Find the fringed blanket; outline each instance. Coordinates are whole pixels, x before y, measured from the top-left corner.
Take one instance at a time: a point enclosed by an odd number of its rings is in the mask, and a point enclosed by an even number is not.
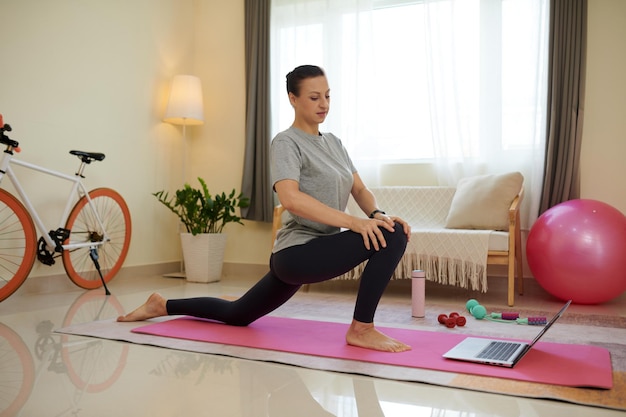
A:
[[[457,286],[487,292],[487,259],[490,231],[450,229],[445,228],[446,219],[455,190],[451,187],[381,187],[370,189],[376,197],[378,203],[388,214],[398,216],[408,221],[412,228],[412,236],[405,253],[392,278],[397,279],[409,279],[414,268],[425,270],[427,279],[439,283]],[[363,263],[351,271],[337,278],[339,279],[358,279],[361,275],[366,263]],[[362,214],[355,202],[351,200],[348,206],[348,212],[354,215]]]
[[[486,262],[488,249],[489,231],[461,230],[425,230],[417,231],[413,229],[412,236],[405,253],[393,275],[392,279],[403,279],[410,278],[413,270],[420,269],[425,271],[427,279],[438,283],[458,286],[464,288],[486,292],[487,288]],[[366,265],[366,261],[349,272],[337,278],[339,279],[359,279]]]

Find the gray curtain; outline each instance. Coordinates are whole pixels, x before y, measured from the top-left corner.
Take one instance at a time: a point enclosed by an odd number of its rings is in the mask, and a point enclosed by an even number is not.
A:
[[[550,0],[550,31],[549,54],[547,136],[544,179],[539,214],[562,202],[580,197],[580,169],[579,165],[583,126],[587,27],[587,0]]]
[[[270,167],[270,126],[269,52],[270,0],[245,0],[245,39],[246,91],[246,128],[244,166],[242,185],[242,193],[250,199],[250,207],[241,210],[243,219],[271,222],[273,213],[273,193],[271,188]]]

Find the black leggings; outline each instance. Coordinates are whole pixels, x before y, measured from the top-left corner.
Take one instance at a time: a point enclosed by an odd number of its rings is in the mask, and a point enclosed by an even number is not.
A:
[[[270,259],[270,271],[240,298],[234,301],[210,297],[169,300],[166,306],[169,315],[187,315],[220,321],[232,325],[245,326],[278,308],[294,295],[302,285],[325,281],[346,273],[367,259],[368,261],[361,277],[353,318],[359,322],[372,323],[380,299],[390,279],[406,248],[407,238],[400,224],[395,224],[395,233],[381,228],[387,244],[386,248],[381,247],[379,251],[366,249],[361,235],[351,231],[344,231],[333,235],[316,238],[304,244],[287,248],[273,254]]]

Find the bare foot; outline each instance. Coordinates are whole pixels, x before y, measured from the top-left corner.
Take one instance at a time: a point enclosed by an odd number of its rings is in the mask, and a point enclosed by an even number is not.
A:
[[[350,345],[374,350],[392,352],[401,352],[411,350],[411,347],[380,332],[375,328],[373,323],[364,323],[353,320],[346,335],[346,342]]]
[[[124,322],[141,321],[153,318],[167,315],[166,305],[166,301],[159,293],[153,293],[144,304],[139,307],[130,313],[123,316],[119,316],[117,319],[118,322]]]

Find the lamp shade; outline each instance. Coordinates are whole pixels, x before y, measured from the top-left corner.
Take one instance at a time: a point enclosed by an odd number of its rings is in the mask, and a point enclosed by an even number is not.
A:
[[[203,102],[201,82],[198,77],[190,75],[176,75],[173,79],[169,99],[164,117],[164,121],[172,124],[189,125],[200,125],[204,123],[203,108]]]

